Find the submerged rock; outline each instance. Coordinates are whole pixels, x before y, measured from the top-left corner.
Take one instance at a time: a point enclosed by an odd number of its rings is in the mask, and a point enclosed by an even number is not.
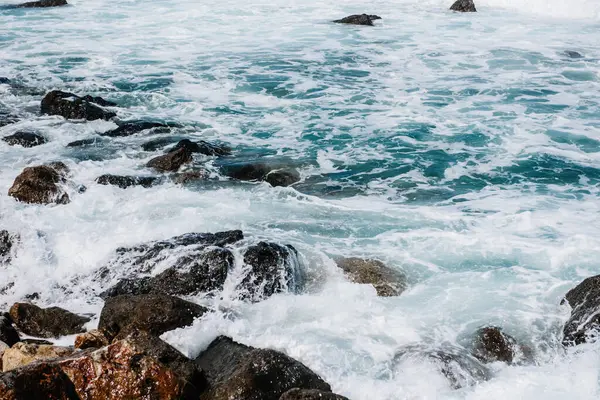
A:
[[[137,330],[158,336],[165,332],[178,328],[191,325],[195,318],[199,318],[208,310],[201,306],[173,296],[158,294],[136,295],[138,296],[125,295],[108,298],[101,312],[98,328],[109,339],[122,338]]]
[[[284,393],[278,400],[350,400],[344,396],[338,395],[333,393],[315,389],[304,389],[294,388]]]
[[[147,142],[146,142],[141,146],[144,151],[155,151],[163,148],[177,141],[175,138],[171,137],[162,137],[164,138],[159,138],[151,140]]]
[[[95,351],[90,350],[78,352],[66,357],[36,363],[11,371],[0,376],[0,398],[5,400],[40,399],[78,399],[95,400],[118,399],[136,399],[187,400],[198,399],[206,384],[203,374],[192,362],[176,350],[159,339],[138,332],[116,343]]]
[[[256,245],[249,247],[244,255],[244,263],[252,268],[251,269],[241,283],[239,288],[243,291],[242,297],[251,299],[256,301],[287,290],[298,291],[302,283],[302,278],[300,275],[299,263],[296,250],[291,246],[282,246],[278,244],[265,242],[261,242]]]
[[[280,168],[264,163],[259,163],[236,162],[221,166],[221,172],[225,175],[231,178],[244,181],[265,181],[269,183],[273,186],[288,186],[299,181],[300,180],[300,176],[297,170],[288,167]]]
[[[83,325],[89,322],[89,318],[77,315],[58,307],[54,307],[43,309],[30,303],[15,303],[11,308],[9,313],[13,321],[22,332],[28,335],[46,338],[57,337],[84,332]]]
[[[412,368],[414,361],[428,361],[433,363],[438,369],[448,380],[452,388],[457,389],[474,385],[490,379],[492,374],[486,367],[475,358],[467,354],[462,349],[449,346],[439,349],[426,349],[419,346],[407,346],[398,352],[394,358],[394,363],[397,364],[408,361]]]
[[[341,19],[332,21],[335,23],[359,25],[373,26],[373,21],[376,20],[381,19],[381,17],[374,15],[360,14],[355,15],[351,15]]]
[[[450,11],[451,10],[459,12],[475,12],[477,11],[473,0],[458,0],[450,7]]]
[[[12,81],[8,78],[4,77],[0,77],[0,84],[10,84],[11,82]]]
[[[150,160],[147,164],[147,166],[155,169],[162,172],[174,172],[178,170],[183,164],[190,163],[193,159],[190,151],[184,148],[179,149],[174,151],[154,158]]]
[[[3,373],[29,364],[38,361],[51,359],[68,356],[74,353],[75,349],[71,347],[65,347],[50,345],[27,344],[21,342],[16,344],[4,352],[2,359]]]
[[[193,142],[187,139],[183,139],[176,144],[169,152],[173,152],[183,148],[187,150],[191,153],[197,153],[209,156],[222,156],[231,154],[231,150],[229,147],[222,145],[218,145],[212,144],[202,140],[195,142]]]
[[[100,348],[109,345],[110,341],[106,337],[102,331],[96,329],[80,334],[75,339],[74,347],[77,349]]]
[[[161,132],[170,131],[171,127],[168,125],[163,123],[148,121],[128,121],[130,122],[118,123],[118,128],[102,133],[101,136],[114,137],[123,137],[130,136],[143,131],[153,129],[158,130]]]
[[[583,55],[576,51],[568,50],[567,50],[563,53],[570,58],[574,59],[578,59],[583,58]]]
[[[12,146],[17,145],[27,148],[34,147],[46,143],[46,139],[42,136],[29,132],[17,132],[9,136],[5,136],[2,140]]]
[[[342,269],[350,280],[355,283],[362,284],[369,284],[376,288],[378,296],[386,297],[393,296],[399,296],[406,288],[406,277],[400,272],[388,267],[380,261],[371,259],[353,258],[343,258],[336,260],[337,266]]]
[[[113,185],[125,189],[131,186],[140,186],[148,188],[154,185],[158,180],[158,178],[154,177],[124,176],[121,176],[106,174],[97,178],[96,181],[98,184],[107,185]]]
[[[80,97],[71,93],[56,90],[48,93],[43,99],[41,103],[41,110],[42,114],[55,115],[59,115],[67,119],[75,119],[96,120],[100,119],[109,120],[117,115],[113,112],[105,110],[93,102],[86,100],[92,97]]]
[[[5,316],[0,316],[0,341],[11,347],[20,341],[19,335],[13,325],[11,320]]]
[[[596,342],[600,333],[600,274],[586,279],[566,294],[563,303],[566,301],[572,309],[571,314],[563,329],[563,343],[565,346],[582,344],[588,342]]]
[[[38,1],[28,2],[20,4],[15,7],[19,8],[42,8],[62,6],[68,5],[67,1],[65,0],[40,0]]]
[[[532,357],[531,351],[527,348],[517,343],[516,339],[505,333],[500,328],[494,327],[484,327],[477,331],[473,340],[473,345],[472,353],[474,357],[485,363],[489,363],[499,361],[512,364],[520,359]]]
[[[177,184],[184,184],[192,182],[205,180],[209,178],[209,173],[205,170],[198,170],[194,171],[189,171],[178,174],[172,176],[173,181]]]
[[[47,204],[52,203],[65,204],[70,201],[69,197],[61,187],[60,184],[65,182],[65,171],[57,164],[44,165],[25,168],[21,174],[16,178],[8,193],[11,196],[22,202],[33,204]]]
[[[0,230],[0,265],[11,262],[11,252],[13,247],[16,240],[16,237],[6,230]]]
[[[211,343],[207,349],[195,359],[195,363],[205,372],[208,382],[208,390],[201,395],[200,400],[227,400],[234,399],[257,400],[279,400],[280,396],[292,388],[315,389],[327,392],[331,391],[329,384],[303,364],[278,351],[267,349],[258,349],[237,343],[229,338],[222,336]]]
[[[269,172],[263,179],[274,187],[279,187],[277,186],[285,187],[289,186],[300,181],[300,174],[294,169],[290,169],[286,170],[277,170]]]
[[[81,147],[85,146],[94,145],[101,142],[100,141],[100,140],[96,138],[92,138],[88,139],[84,139],[75,141],[68,143],[66,147]]]

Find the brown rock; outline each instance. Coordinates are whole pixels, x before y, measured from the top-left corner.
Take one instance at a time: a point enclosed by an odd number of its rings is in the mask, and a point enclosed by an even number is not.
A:
[[[25,168],[21,174],[16,178],[12,186],[9,190],[8,194],[20,201],[32,204],[46,204],[50,203],[65,204],[70,201],[69,197],[59,185],[65,181],[63,174],[59,171],[51,166],[45,165],[30,167]]]
[[[401,273],[388,267],[380,261],[371,259],[362,259],[354,258],[343,258],[336,260],[337,266],[343,270],[351,281],[360,284],[370,284],[376,288],[378,296],[387,297],[400,295],[406,288],[406,277]]]
[[[12,319],[19,329],[24,333],[28,335],[47,338],[56,337],[84,332],[83,325],[89,322],[89,318],[77,315],[58,307],[54,307],[43,309],[35,305],[28,303],[15,303],[11,308],[9,312]]]
[[[100,348],[109,345],[109,341],[103,333],[99,330],[93,330],[81,334],[76,337],[74,345],[76,349]]]
[[[303,389],[295,388],[288,391],[281,396],[279,400],[348,400],[346,397],[329,392],[326,392],[314,389]]]
[[[191,182],[203,180],[207,179],[209,175],[207,171],[201,170],[203,171],[195,171],[185,172],[178,175],[172,178],[176,184],[185,184]]]
[[[36,361],[52,359],[70,355],[74,352],[73,348],[48,345],[25,344],[20,342],[16,344],[11,348],[5,351],[2,358],[3,372],[5,372],[24,366]]]
[[[68,376],[63,372],[59,366],[43,362],[35,363],[23,368],[0,374],[0,399],[5,400],[81,400]]]
[[[155,169],[162,172],[174,172],[178,170],[183,164],[189,163],[193,160],[192,154],[187,148],[181,148],[177,150],[154,158],[150,160],[147,164],[147,166]]]

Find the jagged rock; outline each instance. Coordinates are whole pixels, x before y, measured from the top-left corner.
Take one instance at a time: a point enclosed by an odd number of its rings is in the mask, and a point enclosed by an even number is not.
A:
[[[145,121],[129,121],[131,122],[118,123],[118,128],[102,133],[101,136],[114,137],[123,137],[130,136],[143,131],[152,129],[161,132],[167,132],[171,130],[171,126],[167,124],[157,122]]]
[[[165,147],[177,141],[175,138],[171,137],[162,137],[164,138],[159,138],[151,140],[147,142],[146,142],[141,146],[144,151],[155,151]]]
[[[122,340],[101,349],[81,351],[66,357],[32,364],[4,374],[0,377],[0,397],[4,400],[68,399],[105,400],[109,399],[176,400],[197,400],[206,383],[203,373],[188,359],[176,350],[159,339],[137,332]]]
[[[101,142],[100,141],[100,140],[96,138],[92,138],[88,139],[84,139],[71,142],[67,144],[67,147],[81,147],[85,146],[94,145]]]
[[[447,378],[452,388],[457,389],[470,386],[491,379],[491,372],[486,367],[475,358],[469,355],[463,350],[459,348],[448,346],[438,349],[426,349],[419,346],[407,346],[400,351],[395,355],[393,363],[398,364],[411,360],[408,364],[412,366],[416,360],[427,360],[434,363],[442,374]]]
[[[95,103],[73,94],[56,90],[48,93],[43,99],[41,103],[41,110],[42,114],[59,115],[67,119],[75,119],[96,120],[100,119],[109,120],[117,115],[113,112],[105,110]]]
[[[234,257],[230,250],[222,248],[211,248],[199,254],[181,257],[174,266],[155,276],[129,279],[124,279],[108,290],[102,293],[99,297],[106,298],[127,294],[136,295],[154,293],[173,295],[189,295],[222,289],[229,270],[233,267]]]
[[[315,389],[304,389],[294,388],[284,393],[278,400],[350,400],[343,396],[329,392],[319,390]]]
[[[289,186],[299,181],[300,181],[300,174],[294,169],[289,169],[287,170],[275,170],[270,172],[265,176],[264,180],[270,184],[274,187],[283,186]]]
[[[0,316],[0,341],[11,347],[20,341],[19,335],[13,325],[11,320],[5,316]]]
[[[273,243],[261,242],[256,245],[249,247],[244,255],[244,263],[252,268],[243,280],[240,285],[244,298],[249,298],[253,300],[258,300],[288,290],[295,292],[299,290],[302,283],[302,279],[300,272],[299,263],[296,250],[291,245],[283,246]]]
[[[13,248],[16,237],[6,230],[0,230],[0,265],[3,264],[11,262],[11,252]]]
[[[70,347],[63,347],[51,345],[46,345],[28,344],[19,342],[4,352],[2,359],[3,372],[5,372],[27,365],[36,361],[45,360],[68,356],[74,353],[74,348]]]
[[[125,176],[120,176],[114,175],[106,174],[97,178],[96,181],[98,184],[107,185],[113,185],[125,189],[131,186],[141,186],[147,188],[151,187],[157,182],[158,178],[154,177]]]
[[[65,0],[38,0],[40,1],[28,2],[14,6],[17,8],[41,8],[54,7],[68,5],[67,1]]]
[[[373,26],[373,21],[376,20],[381,19],[381,17],[374,15],[360,14],[355,15],[351,15],[341,19],[332,21],[335,23],[359,25]]]
[[[165,332],[181,327],[191,325],[195,318],[199,318],[208,310],[201,306],[173,296],[158,294],[136,295],[138,296],[125,295],[108,298],[101,312],[98,329],[102,331],[108,339],[122,338],[134,331],[138,330],[158,336]]]
[[[45,362],[40,362],[15,370],[6,373],[0,374],[0,398],[3,400],[81,400],[75,389],[74,385],[66,374],[56,365],[49,364]]]
[[[530,350],[518,344],[516,340],[511,336],[504,333],[500,328],[494,327],[485,327],[478,330],[473,341],[473,356],[483,362],[488,363],[498,361],[504,362],[511,364],[518,359],[530,355]]]
[[[11,80],[5,77],[0,77],[0,84],[10,84],[11,82]]]
[[[78,335],[75,339],[74,347],[77,349],[100,348],[109,345],[110,341],[106,337],[100,330],[95,329]]]
[[[474,3],[473,0],[457,0],[450,8],[450,10],[461,12],[475,12],[477,11]]]
[[[383,297],[396,296],[400,295],[406,288],[406,277],[401,273],[393,269],[388,267],[380,261],[371,259],[364,259],[352,257],[353,258],[343,258],[336,260],[337,266],[343,270],[349,279],[353,282],[361,284],[370,284],[375,287],[378,295]]]
[[[28,132],[17,132],[13,134],[5,137],[2,140],[12,146],[17,145],[27,148],[34,147],[46,143],[46,139],[43,137],[34,133]]]
[[[69,197],[59,185],[65,181],[64,172],[59,169],[56,165],[40,165],[42,166],[26,167],[23,171],[15,180],[8,193],[11,196],[22,202],[33,204],[46,204],[50,203],[65,204],[70,202]]]
[[[572,309],[571,314],[563,329],[563,343],[565,346],[582,344],[588,342],[596,342],[600,333],[600,274],[586,279],[566,294],[563,303],[566,301]]]
[[[234,179],[246,181],[259,181],[263,180],[266,176],[272,169],[271,167],[265,164],[261,163],[236,163],[232,164],[226,165],[221,168],[223,174],[230,177]]]
[[[256,400],[278,400],[282,394],[293,388],[314,389],[330,392],[330,386],[325,381],[303,364],[278,351],[267,349],[257,349],[237,343],[229,338],[222,336],[211,343],[207,349],[196,358],[195,362],[205,372],[208,382],[208,390],[201,395],[200,400],[226,400],[233,399]]]
[[[10,349],[10,346],[5,343],[1,341],[0,342],[0,370],[1,372],[3,368],[2,363],[2,358],[6,350]]]
[[[188,139],[183,139],[176,144],[169,152],[173,152],[183,148],[188,150],[191,153],[199,153],[204,155],[213,156],[220,156],[227,155],[231,154],[231,150],[229,147],[221,145],[221,146],[209,143],[201,140],[197,142],[193,142]]]
[[[163,172],[174,172],[178,170],[183,164],[190,163],[193,159],[191,154],[188,149],[183,148],[177,150],[154,158],[150,160],[147,164],[147,166]]]
[[[89,322],[89,318],[77,315],[58,307],[52,307],[44,309],[29,303],[15,303],[11,308],[9,312],[13,321],[22,332],[28,335],[46,338],[57,337],[84,332],[83,325]]]
[[[209,173],[203,169],[199,171],[190,171],[177,174],[173,177],[172,176],[173,181],[177,184],[185,184],[191,182],[205,180],[209,177]]]

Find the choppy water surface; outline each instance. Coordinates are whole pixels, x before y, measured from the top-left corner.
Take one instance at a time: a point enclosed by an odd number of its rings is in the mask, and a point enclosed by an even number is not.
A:
[[[331,383],[334,391],[354,399],[597,399],[599,392],[600,349],[595,345],[567,352],[559,346],[561,330],[570,310],[558,305],[564,293],[584,278],[600,272],[600,4],[593,2],[486,0],[478,3],[479,13],[466,15],[447,12],[448,1],[254,1],[204,2],[184,0],[139,1],[73,0],[70,7],[44,10],[0,10],[0,74],[29,89],[0,85],[0,110],[25,117],[21,122],[0,128],[1,136],[31,128],[48,136],[50,143],[29,150],[0,143],[0,227],[19,232],[23,242],[17,258],[0,272],[0,283],[16,282],[0,294],[3,305],[39,291],[41,304],[62,306],[81,312],[98,312],[102,304],[87,288],[70,284],[75,276],[87,276],[106,263],[117,247],[187,233],[242,229],[250,240],[269,239],[295,245],[316,282],[302,295],[278,295],[255,305],[240,303],[230,292],[216,305],[233,313],[215,313],[190,328],[166,334],[164,338],[193,357],[220,332],[248,344],[278,348],[307,364]],[[115,127],[111,122],[68,123],[59,118],[38,116],[41,94],[54,88],[101,95],[120,104],[119,117],[175,121],[185,126],[180,135],[230,143],[238,156],[284,159],[300,168],[303,180],[293,188],[272,188],[266,184],[228,184],[121,189],[93,184],[102,173],[149,173],[142,167],[153,154],[138,149],[147,137],[115,139],[107,146],[84,149],[65,148],[66,144]],[[460,345],[478,326],[496,324],[536,350],[536,366],[496,366],[493,380],[455,391],[435,368],[425,362],[391,363],[396,351],[405,344]],[[89,187],[66,206],[21,205],[5,194],[23,167],[59,158],[73,169],[73,180]],[[407,273],[411,288],[398,298],[377,298],[373,288],[349,283],[334,266],[334,256],[376,257]],[[377,13],[384,18],[373,28],[334,25],[327,21],[357,12]],[[583,57],[573,58],[564,51],[577,51]]]

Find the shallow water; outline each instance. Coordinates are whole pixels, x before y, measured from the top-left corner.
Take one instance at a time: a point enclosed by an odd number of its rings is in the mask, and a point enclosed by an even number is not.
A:
[[[561,330],[570,310],[559,305],[562,296],[583,278],[600,273],[600,89],[600,5],[597,1],[519,0],[485,0],[478,2],[479,14],[448,13],[446,1],[380,0],[366,4],[330,0],[201,3],[189,0],[136,1],[73,0],[70,7],[44,10],[0,10],[0,76],[10,77],[21,89],[0,85],[0,109],[25,117],[21,122],[0,128],[1,137],[22,129],[34,129],[49,137],[49,144],[29,149],[0,144],[0,227],[19,232],[23,242],[13,263],[0,269],[1,285],[16,282],[0,294],[0,303],[9,304],[37,291],[42,305],[59,305],[80,312],[98,313],[103,302],[91,294],[100,283],[74,279],[89,276],[113,257],[115,248],[187,233],[242,229],[250,242],[265,238],[296,246],[315,281],[303,295],[281,294],[253,306],[236,300],[230,285],[220,300],[195,298],[222,310],[189,328],[164,334],[164,338],[192,357],[220,333],[244,343],[283,350],[322,375],[335,391],[352,399],[597,399],[599,392],[600,348],[592,345],[567,353],[559,346]],[[155,154],[139,150],[149,136],[111,139],[106,146],[81,149],[65,148],[66,144],[115,127],[111,122],[75,123],[37,115],[42,93],[55,88],[99,95],[119,103],[119,118],[175,121],[184,125],[177,135],[231,144],[239,157],[293,160],[304,180],[293,188],[272,188],[266,184],[164,185],[126,190],[93,184],[101,174],[150,174],[142,165]],[[396,351],[404,345],[462,345],[479,326],[495,324],[535,349],[536,366],[494,366],[493,380],[453,391],[444,377],[427,362],[392,363]],[[89,188],[65,206],[34,206],[17,203],[5,193],[24,166],[61,159],[71,167],[74,181]],[[411,288],[398,298],[377,298],[373,288],[349,283],[334,266],[334,256],[376,257],[407,274]],[[372,28],[333,25],[327,21],[356,12],[376,13],[384,17]],[[571,58],[565,51],[578,51],[583,58]],[[214,172],[220,161],[205,160]]]

